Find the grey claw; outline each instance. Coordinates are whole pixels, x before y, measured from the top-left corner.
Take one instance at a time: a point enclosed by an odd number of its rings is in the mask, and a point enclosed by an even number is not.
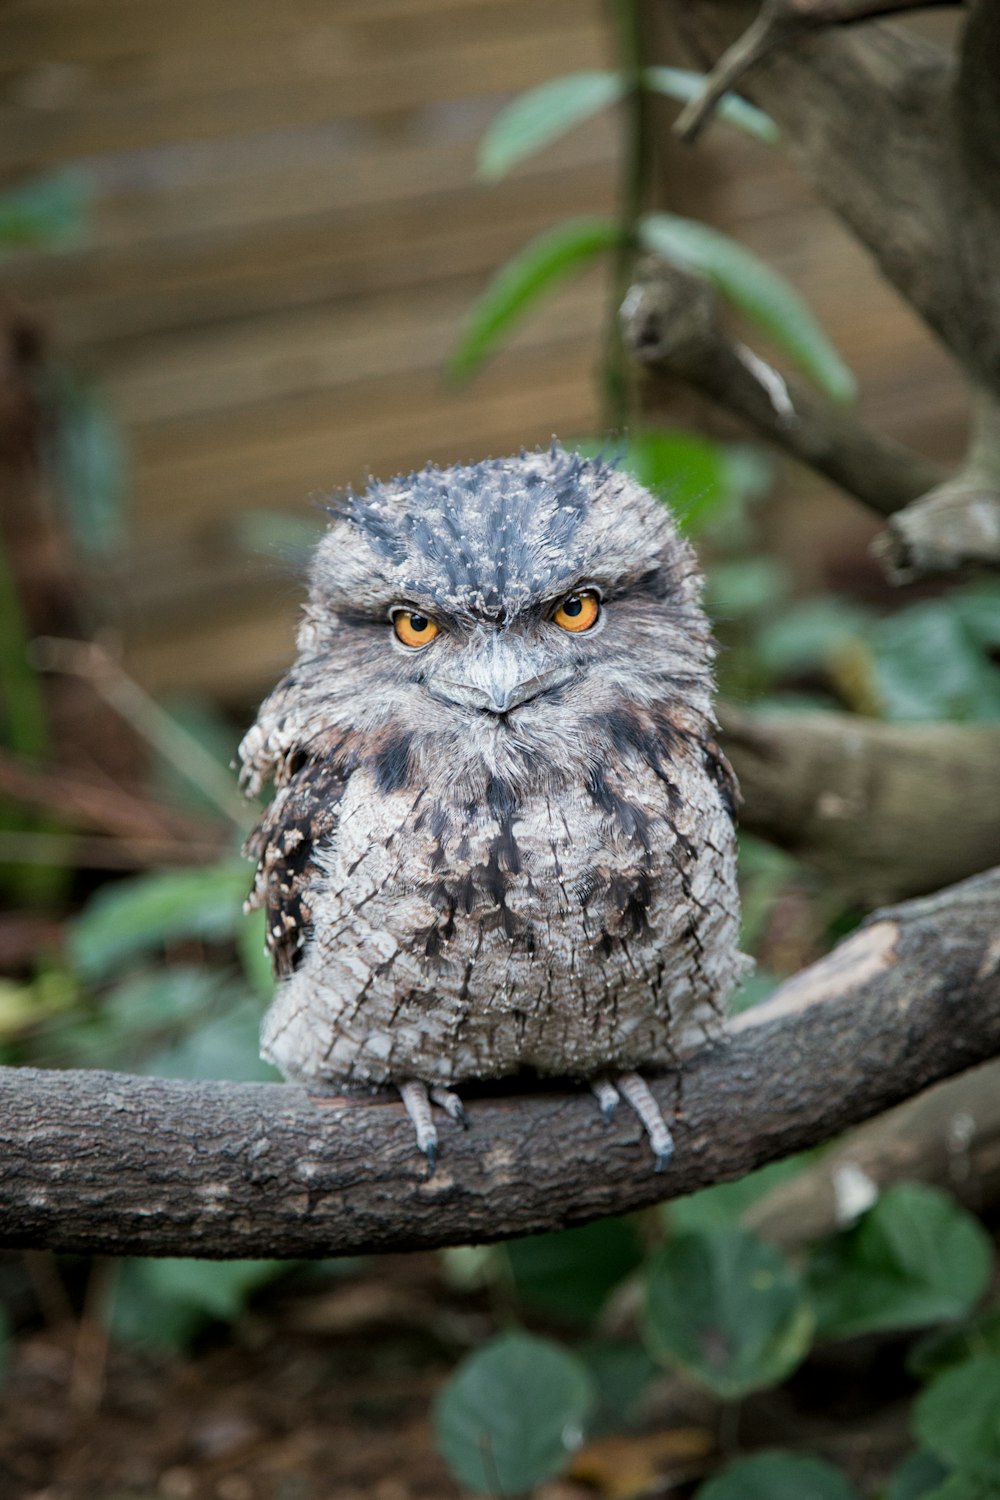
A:
[[[438,1156],[438,1146],[436,1141],[431,1141],[423,1149],[427,1163],[428,1169],[427,1175],[428,1179],[435,1175],[436,1167]]]
[[[654,1170],[657,1174],[664,1172],[673,1158],[674,1154],[674,1148],[672,1142],[669,1147],[655,1153]]]

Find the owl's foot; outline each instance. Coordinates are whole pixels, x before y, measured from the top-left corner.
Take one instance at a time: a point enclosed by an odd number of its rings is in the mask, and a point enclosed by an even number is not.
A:
[[[467,1128],[469,1122],[459,1096],[452,1091],[441,1087],[428,1088],[424,1083],[415,1081],[398,1084],[400,1096],[415,1130],[417,1147],[427,1159],[429,1177],[434,1175],[438,1153],[438,1135],[432,1116],[432,1104],[438,1105],[456,1122]]]
[[[620,1099],[624,1098],[645,1128],[655,1159],[655,1171],[662,1173],[674,1155],[673,1137],[645,1080],[637,1072],[626,1072],[616,1075],[613,1080],[603,1076],[592,1081],[590,1086],[598,1101],[605,1123],[610,1123]]]

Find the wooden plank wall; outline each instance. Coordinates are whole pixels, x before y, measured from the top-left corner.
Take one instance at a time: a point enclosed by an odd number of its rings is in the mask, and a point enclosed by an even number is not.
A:
[[[103,383],[128,431],[135,462],[132,539],[115,581],[115,612],[132,670],[154,691],[197,688],[241,704],[265,687],[287,659],[300,589],[291,569],[250,546],[245,518],[262,511],[308,516],[307,497],[422,464],[476,458],[590,429],[597,418],[592,376],[602,314],[602,277],[589,274],[552,300],[471,388],[448,388],[441,369],[469,303],[498,265],[529,237],[568,214],[605,211],[614,203],[615,128],[610,116],[573,133],[494,187],[473,182],[475,140],[508,95],[564,71],[606,64],[611,48],[599,0],[170,0],[7,0],[0,10],[0,182],[71,164],[86,172],[96,197],[93,232],[85,246],[55,255],[23,255],[4,266],[4,283],[47,319],[59,350]],[[740,234],[795,280],[827,322],[864,382],[869,414],[893,432],[942,452],[957,445],[963,403],[947,363],[779,156],[715,129],[696,155],[677,156],[670,206],[700,213]]]

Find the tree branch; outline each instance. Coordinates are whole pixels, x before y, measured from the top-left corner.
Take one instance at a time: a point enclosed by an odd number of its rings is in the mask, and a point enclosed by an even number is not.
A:
[[[892,581],[902,583],[933,573],[946,572],[969,566],[1000,566],[1000,404],[992,392],[979,392],[974,400],[971,442],[965,460],[956,473],[892,516],[886,529],[875,540],[872,547]]]
[[[730,703],[719,706],[725,747],[737,773],[744,799],[740,817],[743,827],[787,849],[821,871],[840,896],[866,907],[920,894],[987,869],[1000,858],[1000,725],[888,723],[847,713],[752,714]]]
[[[427,1181],[401,1104],[339,1101],[323,1110],[292,1086],[177,1082],[96,1073],[0,1069],[0,1244],[72,1251],[207,1256],[319,1256],[489,1240],[562,1227],[684,1193],[825,1140],[941,1079],[1000,1053],[1000,869],[927,899],[882,912],[824,959],[783,985],[770,1002],[730,1022],[724,1040],[691,1056],[681,1074],[657,1081],[657,1097],[676,1114],[677,1156],[665,1176],[655,1175],[638,1124],[623,1113],[605,1130],[585,1090],[472,1100],[470,1131],[447,1131],[437,1175]]]
[[[939,7],[944,4],[960,5],[964,0],[763,0],[758,13],[743,34],[731,44],[707,77],[702,94],[690,102],[676,119],[674,130],[680,138],[693,143],[710,119],[722,97],[738,83],[750,69],[771,51],[786,44],[796,31],[851,24],[909,11]]]
[[[623,338],[638,362],[655,375],[680,378],[794,457],[821,473],[883,516],[903,507],[943,481],[943,471],[916,452],[866,429],[850,412],[829,401],[804,382],[777,372],[722,330],[715,291],[703,277],[651,260],[644,265],[622,308]]]

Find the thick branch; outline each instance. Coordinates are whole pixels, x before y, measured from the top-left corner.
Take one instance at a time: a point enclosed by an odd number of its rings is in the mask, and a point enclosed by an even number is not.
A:
[[[779,373],[725,333],[718,319],[716,293],[705,279],[658,262],[645,265],[622,309],[623,337],[637,360],[655,374],[680,378],[793,456],[824,475],[881,514],[897,511],[941,482],[944,474],[934,464],[898,443],[869,431],[848,411],[833,404],[804,382]]]
[[[692,1056],[680,1076],[656,1084],[663,1106],[676,1107],[677,1156],[665,1176],[654,1175],[637,1123],[623,1114],[605,1131],[585,1090],[472,1101],[470,1131],[448,1131],[436,1177],[427,1180],[399,1103],[338,1103],[322,1110],[292,1086],[170,1082],[99,1073],[0,1070],[0,1243],[65,1250],[212,1256],[317,1256],[487,1240],[564,1226],[693,1190],[821,1141],[946,1077],[1000,1053],[1000,873],[999,869],[926,900],[882,913],[823,960],[784,985],[770,1002],[731,1022],[724,1040]]]
[[[894,724],[850,714],[827,713],[754,715],[727,703],[721,710],[725,749],[737,771],[744,797],[742,826],[786,848],[822,871],[840,895],[866,906],[924,893],[992,866],[1000,857],[1000,728],[992,725]]]

